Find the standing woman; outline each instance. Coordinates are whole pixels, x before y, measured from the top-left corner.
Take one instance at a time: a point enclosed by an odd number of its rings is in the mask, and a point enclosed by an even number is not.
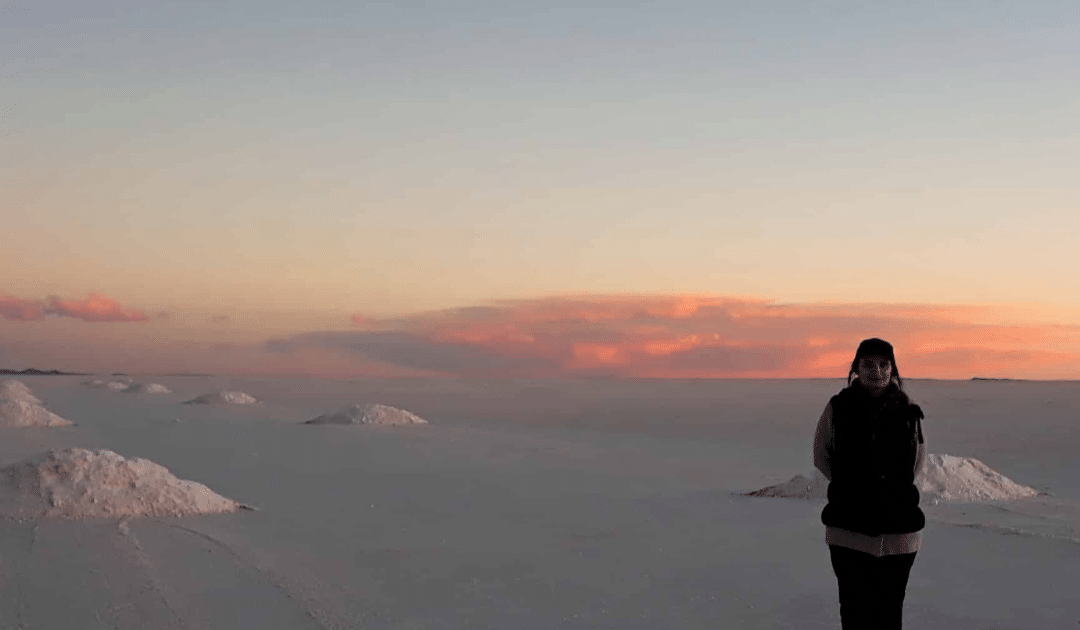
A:
[[[817,425],[814,443],[814,464],[829,481],[828,502],[821,514],[832,564],[838,583],[842,630],[900,630],[907,581],[920,544],[925,518],[919,506],[919,492],[913,480],[927,460],[921,425],[923,412],[904,394],[891,343],[873,337],[860,343],[848,374],[848,386],[830,399]]]

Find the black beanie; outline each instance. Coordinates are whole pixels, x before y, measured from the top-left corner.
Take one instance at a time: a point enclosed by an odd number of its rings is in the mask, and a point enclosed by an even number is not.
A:
[[[862,357],[875,355],[887,357],[895,365],[895,359],[893,347],[891,344],[879,338],[871,338],[862,341],[858,347],[855,357],[856,364]]]

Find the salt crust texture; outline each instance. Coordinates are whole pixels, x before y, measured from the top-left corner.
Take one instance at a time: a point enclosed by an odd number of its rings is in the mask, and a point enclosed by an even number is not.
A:
[[[237,391],[219,391],[205,394],[191,400],[185,401],[181,404],[250,404],[258,402],[255,398],[245,393]]]
[[[0,470],[0,516],[7,518],[60,518],[65,519],[168,516],[182,516],[229,512],[253,508],[216,494],[204,485],[193,481],[177,479],[163,466],[142,458],[125,458],[112,451],[73,448],[44,452]]]
[[[70,426],[75,424],[46,409],[42,401],[36,397],[23,382],[12,379],[6,379],[0,383],[0,427],[60,426]]]
[[[305,422],[305,424],[362,424],[395,425],[428,424],[426,420],[420,418],[410,412],[382,404],[365,404],[346,407]]]
[[[1014,500],[1036,496],[1040,491],[1016,483],[990,468],[977,459],[948,455],[928,454],[925,467],[916,478],[916,485],[920,492],[921,502],[935,505],[942,502],[955,503],[966,503]],[[799,474],[784,483],[766,487],[746,494],[746,496],[815,499],[827,499],[828,480],[823,478],[812,478]]]
[[[125,393],[171,393],[172,391],[165,385],[158,383],[135,383],[124,389]]]

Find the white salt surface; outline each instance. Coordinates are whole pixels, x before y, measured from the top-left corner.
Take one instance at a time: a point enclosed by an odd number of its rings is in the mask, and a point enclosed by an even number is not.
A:
[[[843,381],[544,381],[518,382],[231,379],[229,386],[265,401],[244,415],[209,406],[163,406],[153,397],[100,396],[59,376],[26,380],[58,413],[79,418],[80,426],[64,431],[6,431],[0,443],[0,467],[24,461],[44,451],[73,447],[138,454],[224,494],[252,502],[261,510],[200,516],[0,521],[0,626],[39,628],[121,629],[254,628],[269,630],[513,629],[518,630],[609,628],[644,630],[839,628],[837,594],[817,502],[765,500],[733,494],[776,482],[776,470],[810,470],[812,435],[823,405]],[[974,454],[991,469],[1049,495],[993,504],[948,502],[924,507],[928,522],[907,589],[904,627],[925,630],[1053,630],[1080,627],[1080,476],[1077,384],[906,381],[908,388],[927,413],[924,428],[932,453]],[[379,400],[432,420],[422,431],[321,431],[296,422],[359,400]],[[194,393],[217,387],[204,378],[165,377],[170,389]]]
[[[250,404],[258,402],[257,399],[248,394],[238,391],[218,391],[205,394],[191,400],[185,401],[181,404]]]
[[[171,389],[164,385],[159,383],[134,383],[123,390],[127,393],[150,393],[154,394],[163,393],[172,393]]]
[[[306,424],[360,424],[393,425],[427,424],[427,421],[408,411],[381,404],[365,404],[346,407],[304,422]]]
[[[42,453],[0,470],[0,515],[7,518],[65,518],[70,519],[161,516],[184,516],[235,511],[243,507],[238,502],[219,496],[201,483],[176,478],[163,466],[142,458],[125,458],[112,451],[74,448]]]

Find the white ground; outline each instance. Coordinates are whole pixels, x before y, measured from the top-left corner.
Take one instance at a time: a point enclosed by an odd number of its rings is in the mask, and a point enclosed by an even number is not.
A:
[[[0,429],[0,468],[49,449],[77,446],[140,455],[223,494],[258,506],[261,511],[186,517],[0,522],[0,627],[79,628],[468,629],[616,628],[633,630],[839,628],[836,587],[819,518],[824,501],[739,496],[812,470],[811,440],[820,411],[842,381],[795,381],[514,383],[231,380],[230,386],[256,395],[264,404],[234,408],[176,404],[212,387],[203,377],[162,379],[176,393],[144,398],[105,396],[69,377],[31,377],[25,381],[60,414],[79,419],[78,427]],[[1009,479],[1048,494],[1010,502],[923,505],[929,521],[907,591],[905,627],[926,630],[1075,629],[1080,627],[1080,478],[1079,383],[909,381],[908,389],[928,414],[924,426],[930,451],[977,459]],[[327,426],[317,431],[296,422],[359,400],[379,400],[431,420],[431,424],[406,427]]]

